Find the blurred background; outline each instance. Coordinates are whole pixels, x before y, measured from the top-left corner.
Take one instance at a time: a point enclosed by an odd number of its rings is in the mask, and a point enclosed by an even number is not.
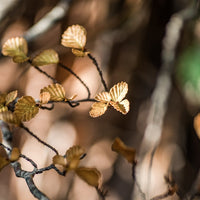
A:
[[[102,174],[102,181],[104,188],[108,190],[107,200],[119,200],[144,199],[134,188],[134,181],[132,177],[132,166],[124,159],[111,150],[111,146],[115,137],[119,137],[128,145],[136,149],[138,153],[137,159],[140,163],[140,154],[144,133],[148,122],[147,118],[152,102],[151,96],[155,89],[156,84],[163,61],[161,56],[162,48],[162,43],[167,25],[172,15],[188,7],[192,7],[194,2],[189,0],[148,0],[70,0],[0,0],[0,37],[1,46],[7,39],[17,36],[23,36],[28,40],[29,55],[33,56],[45,49],[52,48],[58,52],[61,62],[70,68],[86,82],[90,89],[93,97],[103,90],[99,75],[89,57],[77,58],[72,54],[70,49],[63,47],[60,43],[62,34],[67,27],[74,24],[79,24],[85,27],[87,31],[87,42],[86,47],[97,60],[100,65],[109,88],[121,81],[129,83],[129,91],[127,97],[131,104],[129,113],[125,116],[111,108],[101,117],[94,119],[89,116],[91,102],[83,102],[77,108],[72,108],[65,104],[56,104],[53,111],[41,110],[39,114],[25,125],[42,139],[52,145],[62,154],[70,147],[75,144],[83,146],[87,152],[87,156],[81,161],[81,165],[99,168]],[[152,151],[147,151],[136,171],[136,176],[143,191],[148,199],[168,191],[164,176],[170,172],[178,186],[178,193],[165,199],[182,199],[186,194],[198,192],[200,185],[198,174],[200,163],[199,155],[200,151],[200,143],[193,127],[193,117],[199,112],[200,100],[200,22],[197,14],[185,22],[181,31],[178,45],[176,49],[171,82],[172,86],[168,96],[166,111],[162,126],[162,134],[153,157],[152,168],[149,172],[149,167]],[[48,85],[51,81],[28,64],[15,64],[10,58],[0,56],[0,93],[18,90],[18,96],[30,95],[39,100],[40,89]],[[34,180],[39,189],[45,193],[51,200],[95,200],[99,198],[95,190],[72,174],[62,177],[52,170],[35,176]],[[53,153],[19,128],[13,128],[14,146],[20,147],[22,153],[31,158],[41,167],[50,165]],[[27,200],[35,199],[31,194],[24,180],[16,177],[11,167],[7,167],[0,172],[0,200]],[[87,97],[87,93],[84,87],[70,73],[55,65],[40,67],[49,74],[57,79],[64,87],[68,97],[77,94],[79,99]],[[32,169],[26,161],[20,160],[24,169],[28,170]],[[154,139],[154,131],[149,138]],[[194,12],[198,11],[198,7],[194,7]],[[40,24],[42,19],[48,19]]]

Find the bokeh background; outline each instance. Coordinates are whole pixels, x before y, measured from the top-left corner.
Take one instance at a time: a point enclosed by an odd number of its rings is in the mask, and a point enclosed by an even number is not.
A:
[[[89,116],[90,102],[81,103],[78,107],[72,108],[65,104],[56,104],[53,111],[41,110],[39,114],[25,125],[32,131],[45,141],[57,148],[60,154],[64,154],[67,149],[75,144],[79,144],[86,149],[87,155],[81,163],[86,166],[96,167],[101,171],[103,185],[108,191],[107,200],[121,200],[142,199],[141,194],[134,194],[134,181],[132,177],[132,166],[124,159],[111,150],[111,146],[115,137],[119,137],[128,145],[134,148],[139,152],[147,122],[147,117],[151,103],[151,95],[154,90],[162,62],[161,58],[162,44],[167,24],[171,16],[175,13],[190,6],[194,2],[190,0],[151,0],[147,1],[141,0],[73,0],[68,4],[67,0],[60,1],[56,0],[0,0],[0,41],[2,45],[10,37],[23,36],[34,25],[61,2],[68,6],[63,16],[54,22],[50,28],[34,38],[28,40],[29,56],[35,55],[44,49],[53,48],[58,52],[61,62],[73,70],[86,82],[90,89],[93,97],[99,92],[103,90],[99,75],[91,61],[88,57],[76,58],[68,48],[63,47],[60,43],[62,34],[69,25],[76,24],[83,25],[87,30],[87,43],[86,47],[97,60],[100,65],[109,88],[118,82],[123,81],[129,83],[129,91],[127,97],[131,104],[129,113],[124,116],[111,108],[101,117],[94,119]],[[151,155],[151,151],[145,156],[142,167],[142,172],[137,177],[142,190],[151,198],[167,191],[167,187],[164,178],[170,171],[179,187],[179,193],[165,199],[180,199],[190,191],[198,191],[199,186],[198,179],[200,143],[193,127],[193,117],[199,112],[200,82],[200,23],[197,16],[189,20],[184,24],[176,54],[174,70],[172,77],[172,89],[169,96],[166,112],[162,129],[162,136],[154,156],[151,173],[150,187],[147,187],[149,174],[148,168]],[[28,64],[14,64],[11,59],[0,56],[0,92],[7,92],[18,89],[19,96],[30,95],[37,99],[41,88],[52,82]],[[62,177],[58,176],[54,171],[48,171],[34,177],[35,182],[39,189],[45,193],[52,200],[97,200],[98,196],[95,190],[72,174]],[[7,167],[0,172],[0,200],[30,200],[35,199],[30,193],[24,180],[16,177],[11,167]],[[20,147],[22,153],[33,159],[41,167],[49,165],[53,154],[44,146],[40,144],[25,132],[18,128],[13,130],[13,145]],[[55,65],[43,66],[42,69],[54,77],[65,87],[67,97],[77,93],[79,99],[87,96],[85,88],[71,74]],[[24,160],[20,160],[24,169],[31,170],[31,166]],[[155,134],[152,132],[152,140]]]

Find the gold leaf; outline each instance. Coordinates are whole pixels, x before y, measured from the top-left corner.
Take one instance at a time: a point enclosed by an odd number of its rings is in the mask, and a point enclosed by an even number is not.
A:
[[[200,113],[195,116],[193,126],[194,124],[194,128],[199,139],[200,139]]]
[[[95,98],[96,100],[102,102],[109,102],[111,99],[111,97],[109,93],[107,92],[102,92],[98,94],[95,96]]]
[[[86,32],[85,28],[79,25],[73,25],[69,27],[68,27],[64,33],[63,32],[61,43],[63,46],[72,48],[81,50],[85,50],[84,49],[86,42]]]
[[[28,121],[33,118],[34,118],[37,113],[39,112],[39,108],[36,104],[35,100],[30,96],[24,96],[20,98],[17,102],[15,106],[14,114],[22,121]]]
[[[40,93],[40,102],[41,104],[45,104],[48,103],[49,99],[50,101],[51,96],[49,92],[44,92]]]
[[[81,158],[85,153],[84,149],[77,145],[78,146],[74,146],[68,149],[66,152],[67,165],[69,170],[72,170],[77,168],[79,164]]]
[[[15,91],[13,91],[7,94],[6,97],[5,102],[6,100],[6,105],[7,105],[16,99],[18,93],[16,89]]]
[[[67,165],[66,160],[63,156],[59,155],[55,155],[53,158],[53,164],[56,165],[60,165],[64,167],[66,167],[66,163]]]
[[[4,112],[0,112],[0,120],[3,120],[4,122],[12,124],[18,126],[21,124],[21,120],[18,118],[17,117],[15,114],[10,111],[6,111]]]
[[[0,95],[0,104],[4,105],[6,101],[6,98],[7,94],[5,93],[1,94]]]
[[[50,96],[50,100],[53,101],[65,101],[67,100],[65,96],[65,91],[62,85],[61,85],[57,83],[56,84],[52,84],[42,89],[41,89],[40,93],[47,92],[49,92]]]
[[[111,88],[109,93],[110,93],[111,98],[114,102],[118,102],[122,101],[122,100],[126,95],[128,91],[128,85],[127,83],[122,81],[123,82],[118,83]]]
[[[104,114],[108,107],[108,103],[100,102],[95,102],[94,104],[93,102],[91,109],[89,113],[91,117],[96,118],[94,117],[98,117]]]
[[[6,166],[11,162],[7,159],[7,158],[2,156],[1,154],[0,156],[0,171]]]
[[[73,47],[72,52],[73,54],[78,57],[83,57],[88,55],[89,53],[90,52],[80,50],[78,49],[74,49]]]
[[[27,57],[28,47],[27,43],[25,39],[21,37],[15,37],[10,39],[5,42],[2,48],[2,53],[3,55],[12,57],[14,62],[19,63],[27,61],[29,58]]]
[[[18,160],[20,156],[20,152],[19,148],[14,147],[11,152],[11,154],[9,159],[12,163],[13,162]]]
[[[69,98],[66,99],[69,101],[70,101],[74,100],[77,96],[77,94],[76,94],[74,95],[73,95]]]
[[[130,108],[130,104],[128,100],[126,99],[120,102],[114,102],[110,101],[110,104],[118,111],[125,115],[126,114],[128,113]]]
[[[40,53],[40,54],[33,58],[32,63],[33,66],[41,66],[51,64],[57,64],[59,62],[59,58],[57,52],[52,49],[47,49],[49,50],[45,50]]]
[[[120,138],[117,137],[114,141],[114,144],[113,142],[111,149],[112,147],[112,150],[120,154],[127,159],[128,162],[132,164],[136,162],[135,159],[136,153],[135,149],[131,148],[127,146],[122,142]]]
[[[95,168],[88,168],[84,167],[80,167],[75,170],[75,171],[78,176],[88,184],[95,187],[98,187],[100,182],[101,175],[99,171]]]

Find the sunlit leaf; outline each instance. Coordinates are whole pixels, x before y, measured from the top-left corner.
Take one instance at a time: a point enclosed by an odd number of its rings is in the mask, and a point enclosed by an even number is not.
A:
[[[112,150],[120,154],[125,158],[126,158],[128,162],[132,163],[132,164],[136,162],[135,160],[136,154],[136,153],[135,149],[132,148],[127,146],[122,142],[120,138],[116,138],[114,141],[114,144],[113,142],[111,149],[112,147]]]
[[[19,63],[27,61],[29,58],[27,56],[28,48],[27,43],[25,39],[21,37],[15,37],[10,39],[5,42],[2,48],[2,53],[3,55],[12,57],[14,62]]]
[[[111,101],[110,103],[115,109],[123,114],[127,114],[128,113],[130,108],[130,104],[128,100],[126,99],[120,102],[113,102]]]
[[[75,170],[75,171],[78,176],[88,184],[95,187],[98,187],[100,182],[101,175],[99,171],[95,168],[88,168],[84,167],[80,167]]]
[[[0,120],[3,120],[4,122],[12,124],[18,126],[21,124],[21,120],[13,113],[10,111],[6,111],[4,112],[0,112]]]
[[[104,114],[108,107],[108,103],[100,102],[95,102],[94,104],[93,102],[91,109],[89,113],[91,117],[96,118],[94,117],[98,117]]]
[[[33,66],[41,66],[51,64],[57,64],[59,62],[59,58],[57,52],[52,49],[47,49],[49,50],[45,50],[40,53],[40,54],[33,58],[32,63]]]
[[[123,99],[126,95],[128,91],[128,85],[127,83],[122,81],[123,82],[118,83],[111,88],[109,94],[110,92],[111,99],[115,102],[119,102],[123,100]]]
[[[88,55],[89,53],[90,52],[80,50],[78,49],[72,49],[72,53],[76,56],[79,57],[83,57]]]
[[[73,25],[69,27],[68,27],[64,33],[63,32],[61,43],[63,46],[72,48],[81,50],[85,50],[84,49],[86,42],[86,32],[85,28],[79,25]]]
[[[109,102],[111,99],[111,97],[109,93],[107,92],[102,92],[98,94],[95,96],[95,98],[96,100],[102,102]]]
[[[37,113],[39,112],[39,108],[36,104],[35,100],[30,96],[24,96],[20,98],[17,102],[15,106],[14,114],[20,119],[22,120],[20,121],[28,121],[33,118],[34,118]]]
[[[194,128],[199,139],[200,139],[200,113],[196,115],[194,119]]]
[[[57,83],[56,84],[52,84],[42,89],[41,88],[40,94],[44,92],[48,92],[50,95],[50,100],[53,101],[65,101],[68,99],[65,96],[65,91],[62,85],[61,85]]]
[[[19,148],[14,147],[11,152],[11,154],[9,159],[12,163],[13,162],[18,160],[20,156],[20,152]]]
[[[73,95],[69,98],[66,99],[69,101],[70,101],[74,100],[77,96],[77,94],[76,94],[74,95]]]
[[[15,91],[13,91],[7,94],[6,97],[5,102],[6,100],[6,105],[7,105],[16,99],[18,93],[16,89]]]
[[[4,112],[8,111],[8,107],[6,106],[0,105],[0,112]]]
[[[51,96],[49,92],[44,92],[40,93],[40,102],[41,104],[45,104],[49,102],[47,101],[50,101]]]
[[[53,164],[56,165],[60,165],[64,167],[65,167],[67,163],[66,164],[66,160],[63,156],[59,155],[55,155],[53,158]]]
[[[84,149],[79,146],[74,146],[70,148],[66,151],[66,153],[67,165],[69,170],[72,170],[77,168],[79,164],[80,160],[85,153]]]
[[[0,154],[0,171],[6,166],[11,162],[9,161],[8,158],[5,157]]]

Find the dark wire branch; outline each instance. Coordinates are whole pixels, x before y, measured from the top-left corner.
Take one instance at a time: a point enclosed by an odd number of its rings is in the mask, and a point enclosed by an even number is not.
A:
[[[38,107],[43,110],[53,110],[54,108],[54,104],[51,104],[51,107],[42,106]]]
[[[95,65],[101,79],[102,84],[103,84],[105,91],[108,91],[108,88],[105,81],[103,77],[103,74],[95,58],[89,53],[88,56],[92,61],[94,65]]]
[[[22,128],[27,132],[39,142],[46,146],[56,153],[58,155],[59,154],[57,150],[53,147],[42,140],[36,135],[32,132],[25,126],[24,126],[22,123],[20,127]]]
[[[87,98],[89,99],[91,94],[90,89],[89,88],[81,78],[72,70],[66,66],[61,63],[59,63],[59,67],[60,66],[69,72],[78,79],[81,83],[86,89],[88,94]]]

